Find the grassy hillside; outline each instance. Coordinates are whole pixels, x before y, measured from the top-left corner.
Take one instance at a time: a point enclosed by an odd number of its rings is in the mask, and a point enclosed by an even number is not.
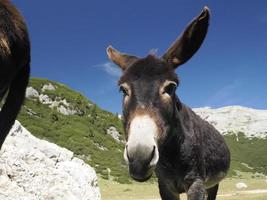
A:
[[[107,129],[112,126],[118,130],[120,139],[123,139],[122,130],[122,124],[118,117],[111,113],[103,110],[79,93],[72,90],[65,85],[43,79],[34,78],[30,80],[29,86],[30,86],[37,90],[39,94],[48,95],[52,100],[61,99],[65,99],[70,105],[71,109],[78,111],[78,113],[71,115],[65,115],[57,111],[56,107],[52,108],[42,103],[37,99],[31,98],[27,98],[18,119],[31,133],[40,138],[42,138],[57,144],[72,151],[78,156],[94,167],[99,174],[105,178],[107,178],[107,167],[111,170],[111,176],[116,177],[115,180],[122,182],[128,182],[127,169],[124,163],[122,154],[123,152],[124,144],[115,140],[114,138],[107,134]],[[50,83],[57,88],[53,91],[49,90],[42,91],[42,87],[49,83]]]
[[[267,139],[260,139],[256,138],[250,139],[246,138],[243,133],[238,133],[238,138],[236,134],[231,134],[225,135],[225,139],[227,143],[230,148],[231,154],[231,169],[229,175],[238,175],[237,169],[239,171],[257,173],[255,172],[267,174],[267,155],[266,157],[267,149]]]
[[[39,95],[50,99],[50,101],[58,102],[56,106],[51,106],[51,103],[43,102],[38,97],[27,98],[18,119],[31,133],[38,137],[49,141],[71,150],[79,157],[96,169],[97,173],[103,178],[108,178],[108,171],[110,171],[110,176],[116,181],[122,183],[126,183],[130,181],[126,166],[123,160],[123,150],[124,148],[122,124],[118,117],[111,113],[103,110],[79,93],[62,84],[47,80],[34,78],[30,80],[29,86],[38,91]],[[232,156],[232,163],[229,175],[239,176],[239,171],[250,172],[261,172],[267,174],[267,158],[265,154],[267,153],[267,140],[257,139],[258,138],[251,139],[245,138],[241,132],[238,136],[238,142],[236,135],[232,134],[226,135],[225,138],[230,148]],[[107,129],[114,126],[118,132],[119,141],[107,133]],[[75,111],[73,114],[67,115],[57,110],[61,106],[66,107],[70,110]],[[55,88],[55,90],[43,90],[43,86],[51,83]]]

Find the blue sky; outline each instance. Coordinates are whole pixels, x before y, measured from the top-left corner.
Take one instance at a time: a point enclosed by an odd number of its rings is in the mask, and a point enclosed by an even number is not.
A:
[[[120,75],[120,70],[110,63],[106,55],[105,49],[110,44],[121,51],[144,57],[152,50],[161,56],[169,46],[181,32],[193,17],[199,14],[204,6],[208,5],[212,13],[209,32],[201,48],[193,58],[177,70],[181,83],[177,93],[181,100],[186,104],[192,107],[201,107],[205,106],[216,107],[231,105],[239,105],[261,109],[267,109],[267,1],[263,0],[252,1],[246,0],[224,1],[158,0],[148,0],[144,1],[138,0],[115,0],[111,1],[95,0],[79,0],[75,1],[65,0],[47,0],[43,1],[29,0],[25,1],[14,0],[15,5],[21,10],[28,24],[32,45],[32,76],[46,78],[64,83],[85,95],[103,108],[113,112],[121,112],[121,95],[118,91],[117,82]]]

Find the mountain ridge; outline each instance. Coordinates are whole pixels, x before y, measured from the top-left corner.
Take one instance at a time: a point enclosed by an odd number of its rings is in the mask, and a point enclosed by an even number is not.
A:
[[[263,139],[267,137],[267,110],[263,110],[250,108],[241,106],[226,106],[228,107],[215,108],[215,109],[208,107],[196,108],[192,109],[203,119],[204,119],[217,128],[223,135],[231,133],[233,134],[244,133],[245,137],[250,138],[259,138]]]

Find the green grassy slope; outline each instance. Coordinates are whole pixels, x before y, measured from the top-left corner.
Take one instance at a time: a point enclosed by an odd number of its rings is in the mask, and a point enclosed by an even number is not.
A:
[[[231,154],[231,164],[230,175],[234,175],[238,174],[234,171],[236,170],[246,172],[251,172],[255,173],[257,172],[267,174],[267,139],[260,139],[256,138],[250,139],[246,138],[243,133],[239,133],[238,136],[238,141],[236,136],[237,135],[231,134],[224,136],[227,143],[230,148]]]
[[[79,110],[79,113],[74,115],[64,115],[58,112],[55,108],[51,109],[48,105],[44,105],[37,100],[27,99],[26,100],[18,118],[19,121],[33,134],[38,137],[49,141],[55,143],[72,151],[78,156],[95,168],[97,172],[105,178],[107,173],[107,168],[111,168],[111,176],[114,176],[120,182],[128,182],[127,169],[123,160],[123,152],[124,144],[113,139],[110,135],[106,134],[106,130],[111,126],[114,126],[119,131],[121,139],[123,139],[122,130],[122,124],[118,117],[111,113],[101,109],[79,93],[72,90],[65,85],[43,79],[34,78],[30,80],[29,86],[31,86],[36,89],[39,93],[46,94],[53,100],[57,98],[66,99],[67,102],[71,104],[72,109]],[[51,83],[56,86],[56,90],[52,91],[47,90],[41,93],[41,89],[46,83]],[[106,148],[102,151],[99,147]],[[33,114],[29,115],[29,110]]]
[[[127,168],[123,160],[123,152],[124,146],[123,142],[118,142],[105,132],[111,126],[116,127],[120,134],[120,139],[123,139],[123,133],[122,124],[118,117],[111,113],[103,110],[79,93],[62,84],[44,79],[32,78],[29,85],[36,89],[39,93],[49,96],[52,100],[59,99],[65,99],[70,105],[71,109],[80,111],[73,115],[64,115],[57,111],[56,108],[51,108],[47,105],[45,105],[36,99],[26,99],[18,119],[31,133],[38,137],[49,141],[55,143],[72,151],[79,157],[96,169],[97,173],[104,178],[107,178],[108,167],[111,171],[111,176],[117,181],[123,183],[129,182],[130,179],[128,175]],[[229,176],[237,175],[237,171],[254,172],[262,172],[267,174],[267,139],[264,140],[255,138],[250,140],[240,133],[238,142],[235,135],[230,134],[225,136],[226,141],[230,148],[232,156],[232,162]],[[42,92],[43,85],[50,83],[57,87],[55,91],[46,90]]]

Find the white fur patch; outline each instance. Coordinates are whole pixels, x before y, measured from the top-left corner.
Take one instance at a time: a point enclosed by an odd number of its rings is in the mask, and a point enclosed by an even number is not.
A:
[[[132,120],[130,125],[129,134],[128,145],[143,144],[147,146],[150,145],[155,145],[155,140],[157,137],[157,127],[155,122],[150,116],[146,115],[142,115],[136,117]]]
[[[155,147],[155,154],[150,163],[151,166],[153,166],[157,163],[159,156],[158,150],[156,142],[158,131],[155,121],[148,115],[142,115],[140,116],[136,116],[131,122],[129,130],[129,137],[126,146],[127,146],[128,154],[131,155],[131,153],[135,152],[140,150],[142,150],[137,148],[141,148],[144,149],[150,155]],[[124,157],[127,163],[127,153],[125,148]],[[146,154],[145,151],[144,154]]]

